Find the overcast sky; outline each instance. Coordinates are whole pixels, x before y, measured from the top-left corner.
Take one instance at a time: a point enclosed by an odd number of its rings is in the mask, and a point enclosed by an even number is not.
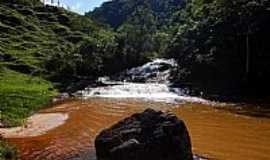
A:
[[[84,13],[94,9],[94,8],[99,6],[104,2],[109,0],[60,0],[60,3],[64,5],[65,6],[69,6],[69,7],[71,10],[81,14],[85,14]],[[51,2],[51,0],[46,0],[47,2]],[[59,0],[54,0],[54,2],[56,2]]]

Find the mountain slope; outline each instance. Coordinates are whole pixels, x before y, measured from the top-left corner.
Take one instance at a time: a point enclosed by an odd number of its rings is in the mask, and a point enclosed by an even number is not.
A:
[[[148,10],[148,12],[152,14],[156,19],[158,21],[158,25],[160,26],[165,25],[169,23],[170,19],[174,12],[184,7],[185,5],[185,0],[111,0],[113,1],[106,2],[100,7],[97,8],[93,11],[86,14],[86,15],[90,16],[97,21],[102,22],[109,25],[114,28],[117,28],[124,23],[130,18],[134,16],[137,10],[142,9]],[[140,22],[143,23],[145,22]]]
[[[38,0],[1,0],[0,3],[0,115],[0,126],[12,126],[20,124],[24,118],[34,111],[48,103],[57,93],[57,89],[65,87],[69,85],[73,82],[78,82],[83,77],[93,79],[100,74],[104,63],[105,52],[113,54],[113,51],[109,50],[114,47],[113,33],[105,30],[87,17],[82,16],[64,9],[51,6],[45,6]],[[108,60],[111,55],[106,55]]]
[[[58,54],[65,54],[71,52],[76,49],[80,41],[87,39],[89,35],[96,36],[100,31],[99,27],[92,22],[89,18],[86,18],[60,8],[49,6],[42,6],[44,5],[36,1],[35,5],[31,4],[19,3],[21,1],[16,1],[12,3],[9,1],[5,0],[0,2],[0,15],[1,19],[0,24],[0,55],[1,65],[13,69],[26,73],[36,72],[44,70],[43,62],[52,55],[55,56]]]
[[[118,51],[122,53],[126,58],[127,64],[132,64],[133,67],[135,62],[139,62],[140,65],[146,62],[147,60],[159,57],[163,57],[165,49],[173,34],[173,29],[170,28],[170,23],[171,25],[173,15],[178,11],[185,7],[186,1],[184,0],[117,0],[111,0],[113,1],[104,2],[101,7],[96,8],[95,10],[85,15],[90,17],[95,21],[100,23],[105,24],[114,29],[118,34],[117,38],[119,43],[119,47]]]

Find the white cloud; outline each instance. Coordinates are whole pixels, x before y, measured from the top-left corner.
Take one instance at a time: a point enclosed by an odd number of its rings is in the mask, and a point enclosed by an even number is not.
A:
[[[81,13],[81,10],[82,4],[79,2],[78,1],[75,5],[71,6],[70,7],[72,11]]]
[[[71,11],[76,12],[80,14],[84,14],[83,8],[84,8],[83,4],[84,5],[82,2],[78,2],[72,5],[68,5],[64,3],[61,3],[63,0],[60,0],[60,8],[61,7],[66,8],[64,9],[69,9]],[[51,0],[44,0],[45,4],[47,5],[58,6],[58,0],[53,0],[54,3],[50,3],[53,1]],[[41,0],[42,2],[44,1],[42,0]]]
[[[52,2],[51,4],[52,1],[50,0],[44,0],[45,3],[47,5],[58,6],[58,0],[53,0],[53,4]],[[43,1],[43,0],[40,0],[42,1]],[[62,5],[61,4],[61,6],[62,6]]]

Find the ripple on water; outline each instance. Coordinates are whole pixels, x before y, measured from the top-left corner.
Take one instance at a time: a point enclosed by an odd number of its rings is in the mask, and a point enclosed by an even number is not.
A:
[[[186,122],[189,129],[193,145],[193,149],[195,153],[207,157],[218,159],[243,160],[261,160],[270,159],[269,153],[270,151],[270,120],[266,119],[250,118],[246,118],[242,116],[236,116],[223,110],[217,110],[213,107],[206,106],[201,104],[185,104],[180,105],[151,102],[128,100],[93,99],[86,101],[81,101],[77,100],[64,102],[63,104],[59,104],[54,107],[41,111],[46,113],[65,112],[70,115],[66,123],[40,136],[24,138],[13,138],[7,139],[12,143],[17,144],[22,160],[73,160],[95,159],[94,144],[94,138],[101,130],[110,126],[120,120],[134,113],[143,111],[146,107],[150,107],[163,110],[167,110],[169,108]]]

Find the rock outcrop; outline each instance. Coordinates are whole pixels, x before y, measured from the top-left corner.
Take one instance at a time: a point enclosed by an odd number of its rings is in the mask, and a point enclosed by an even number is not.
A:
[[[157,111],[150,109],[146,109],[143,113],[139,113],[135,114],[130,117],[123,120],[118,123],[110,128],[102,131],[97,137],[95,141],[96,152],[98,160],[193,160],[192,156],[191,143],[189,135],[186,127],[183,121],[178,119],[174,114]]]

